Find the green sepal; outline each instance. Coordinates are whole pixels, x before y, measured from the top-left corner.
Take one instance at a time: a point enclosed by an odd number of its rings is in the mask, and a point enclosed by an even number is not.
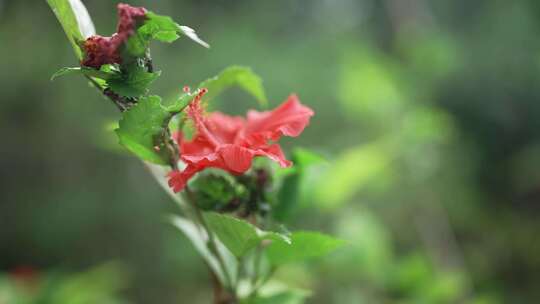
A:
[[[224,210],[232,204],[236,205],[240,205],[248,200],[248,192],[245,186],[237,182],[234,177],[222,170],[205,170],[205,172],[201,172],[193,181],[190,185],[190,189],[194,200],[199,208],[206,211],[215,211]]]

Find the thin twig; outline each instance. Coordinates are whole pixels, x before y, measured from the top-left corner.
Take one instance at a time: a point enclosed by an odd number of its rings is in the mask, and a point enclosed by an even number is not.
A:
[[[99,90],[104,96],[111,100],[118,109],[122,112],[126,111],[127,110],[137,102],[135,100],[131,100],[121,96],[115,93],[111,90],[107,88],[103,88],[100,84],[91,77],[89,76],[85,76],[92,84],[95,88]]]

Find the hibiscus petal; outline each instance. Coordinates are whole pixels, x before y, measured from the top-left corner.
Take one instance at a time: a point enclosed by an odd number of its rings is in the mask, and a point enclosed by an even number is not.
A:
[[[218,151],[221,156],[226,170],[231,171],[234,173],[243,173],[248,170],[251,166],[255,151],[240,146],[232,145],[225,145]]]
[[[278,140],[282,135],[295,137],[301,134],[304,129],[309,123],[310,117],[314,115],[313,110],[306,106],[302,105],[296,95],[290,95],[288,99],[277,108],[271,111],[261,112],[253,111],[249,111],[247,115],[246,136],[253,140],[260,141],[261,136],[268,140]]]
[[[301,104],[295,95],[291,95],[287,101],[273,111],[263,112],[249,111],[247,121],[240,117],[229,116],[218,112],[205,116],[201,104],[201,98],[206,91],[202,90],[189,105],[187,109],[188,117],[193,120],[196,127],[196,136],[190,141],[185,141],[180,134],[174,134],[175,139],[179,145],[181,158],[187,165],[183,171],[174,171],[170,174],[169,184],[175,192],[181,191],[185,186],[188,180],[198,172],[208,168],[218,168],[234,174],[242,174],[251,168],[253,157],[260,156],[267,157],[276,162],[282,167],[288,167],[293,164],[286,159],[282,150],[278,144],[267,145],[269,140],[278,140],[282,135],[291,136],[298,136],[308,124],[310,117],[314,114],[311,109]]]
[[[257,150],[257,155],[260,156],[265,156],[269,158],[274,161],[278,162],[280,166],[284,168],[286,167],[290,167],[292,164],[292,162],[286,159],[284,154],[281,148],[278,144],[274,144],[267,147]]]
[[[193,165],[189,165],[182,171],[175,170],[169,173],[168,178],[169,176],[168,184],[173,190],[176,194],[184,189],[186,185],[188,180],[201,170],[197,166]]]
[[[197,146],[196,146],[190,143],[183,145],[184,152],[180,154],[183,162],[196,164],[197,163],[206,162],[211,163],[217,161],[219,158],[218,154],[212,150],[196,150]],[[191,154],[187,152],[188,150],[185,146],[190,146],[189,150],[193,151]]]
[[[231,116],[224,114],[220,112],[212,112],[207,118],[205,122],[208,128],[212,133],[217,140],[222,143],[234,143],[239,137],[241,132],[245,126],[245,122],[244,118],[235,116]]]

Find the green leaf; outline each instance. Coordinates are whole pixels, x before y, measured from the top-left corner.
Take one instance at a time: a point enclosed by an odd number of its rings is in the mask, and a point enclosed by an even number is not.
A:
[[[308,232],[301,231],[290,234],[291,244],[286,244],[282,242],[274,242],[266,248],[267,257],[273,265],[279,265],[320,257],[328,254],[345,244],[344,241],[334,238],[330,236],[315,232]]]
[[[122,264],[111,262],[85,271],[67,275],[57,275],[51,280],[43,279],[44,285],[40,288],[38,298],[30,302],[13,302],[18,304],[27,303],[107,303],[111,304],[116,303],[124,303],[121,299],[122,291],[126,288],[129,277],[127,270]]]
[[[174,41],[179,38],[178,33],[180,29],[179,25],[173,21],[170,17],[158,15],[152,12],[148,12],[146,15],[146,19],[143,25],[139,27],[134,35],[130,37],[127,43],[127,50],[129,54],[135,57],[142,57],[145,55],[150,43],[153,39],[169,43]]]
[[[139,65],[133,64],[127,68],[127,70],[121,78],[114,78],[110,79],[107,83],[110,88],[119,95],[129,97],[140,97],[148,92],[148,88],[153,81],[154,81],[160,76],[161,72],[147,72],[145,68]]]
[[[201,256],[206,262],[209,266],[220,278],[223,283],[224,276],[223,272],[217,260],[213,255],[208,248],[206,243],[207,237],[205,233],[191,221],[179,216],[172,216],[171,219],[172,224],[184,233],[184,234],[191,242],[195,248]]]
[[[180,30],[182,33],[183,34],[192,40],[204,47],[208,48],[210,47],[208,43],[199,38],[195,30],[187,26],[180,26]]]
[[[71,74],[80,74],[82,73],[82,69],[79,67],[64,67],[59,70],[52,75],[50,80],[52,81],[56,79],[58,77]]]
[[[313,195],[314,203],[324,208],[337,208],[350,201],[352,197],[372,183],[385,178],[394,173],[391,163],[395,159],[398,152],[394,147],[393,138],[389,137],[383,137],[373,142],[346,149],[337,159],[332,162],[332,166],[325,173],[325,177],[313,191]]]
[[[51,81],[52,81],[61,76],[73,74],[80,74],[91,77],[107,80],[119,77],[119,73],[115,71],[111,70],[103,69],[105,65],[99,70],[93,68],[83,67],[65,67],[59,70],[51,76]]]
[[[162,42],[171,43],[178,39],[179,37],[179,35],[174,31],[159,31],[159,32],[154,34],[154,39],[155,39]]]
[[[119,122],[119,127],[116,131],[120,144],[139,157],[145,160],[158,164],[167,164],[166,157],[155,150],[154,146],[159,145],[164,131],[164,126],[170,117],[169,112],[161,106],[161,98],[158,96],[149,96],[140,99],[136,105],[123,114],[122,118]]]
[[[309,296],[309,293],[304,291],[298,290],[300,291],[294,290],[288,290],[286,291],[282,291],[269,295],[259,295],[253,298],[248,299],[241,302],[243,304],[300,304],[305,303],[306,298]]]
[[[180,25],[173,21],[171,17],[159,15],[152,12],[147,12],[147,19],[145,23],[139,30],[139,31],[148,35],[154,39],[164,42],[171,43],[179,38],[178,32],[180,31]]]
[[[148,48],[150,40],[150,39],[145,37],[137,31],[134,35],[129,38],[126,43],[126,47],[125,52],[127,52],[127,56],[138,57],[144,57]]]
[[[179,38],[179,34],[183,34],[202,45],[208,48],[208,45],[198,37],[194,31],[188,27],[181,26],[175,22],[171,17],[159,15],[149,11],[146,15],[146,19],[143,25],[139,27],[134,35],[127,41],[127,50],[130,55],[136,57],[143,57],[145,54],[152,40],[157,40],[163,42],[169,43],[173,42]]]
[[[282,222],[289,218],[294,217],[304,205],[305,195],[302,195],[305,190],[306,178],[308,174],[307,170],[312,166],[327,162],[319,155],[306,149],[295,149],[293,152],[292,159],[294,166],[288,175],[284,176],[278,192],[278,198],[272,209],[272,216],[277,220]]]
[[[306,149],[300,148],[296,148],[293,152],[293,162],[295,167],[301,170],[305,170],[307,167],[321,164],[326,163],[326,160],[320,155],[316,153]]]
[[[272,214],[273,218],[277,220],[282,222],[289,218],[298,208],[300,204],[301,197],[301,184],[303,175],[298,170],[294,170],[292,173],[284,177],[281,182],[281,185],[277,193],[277,200],[272,207]]]
[[[222,71],[220,74],[201,83],[198,88],[207,88],[208,92],[203,99],[212,99],[230,87],[234,86],[238,86],[254,97],[255,97],[261,106],[267,106],[267,98],[263,87],[261,78],[257,75],[248,67],[236,66],[231,66]]]
[[[284,235],[278,233],[262,231],[245,221],[231,216],[210,212],[204,214],[204,217],[208,224],[209,228],[219,239],[235,256],[239,258],[245,255],[250,250],[254,248],[263,240],[272,240],[281,243],[286,247],[290,240]]]
[[[306,298],[310,296],[311,292],[307,290],[295,288],[292,288],[285,284],[281,282],[271,280],[265,284],[254,294],[246,298],[241,299],[240,303],[243,304],[301,304],[305,302]]]
[[[183,93],[173,101],[167,104],[167,109],[172,112],[179,112],[185,108],[193,99],[198,94],[198,89],[207,88],[209,92],[202,98],[208,100],[212,99],[220,94],[227,89],[233,86],[238,86],[256,98],[260,105],[264,107],[267,106],[267,100],[261,78],[257,75],[248,67],[235,66],[231,66],[222,71],[221,73],[200,83],[195,90],[190,93]]]
[[[192,92],[194,93],[184,93],[179,96],[176,100],[166,106],[167,110],[174,113],[181,112],[185,107],[189,105],[189,104],[193,99],[196,96],[197,92]]]
[[[80,43],[90,36],[95,35],[95,29],[92,21],[83,3],[79,0],[47,0],[47,2],[57,17],[72,45],[78,59],[81,60],[83,57],[83,53],[80,46]]]

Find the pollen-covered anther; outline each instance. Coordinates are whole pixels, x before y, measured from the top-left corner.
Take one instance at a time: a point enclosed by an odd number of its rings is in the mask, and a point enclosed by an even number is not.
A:
[[[200,108],[200,104],[199,103],[202,99],[203,96],[207,93],[208,93],[208,89],[206,88],[201,88],[197,90],[199,91],[198,92],[193,101],[190,105],[191,105],[193,109],[198,108]]]

